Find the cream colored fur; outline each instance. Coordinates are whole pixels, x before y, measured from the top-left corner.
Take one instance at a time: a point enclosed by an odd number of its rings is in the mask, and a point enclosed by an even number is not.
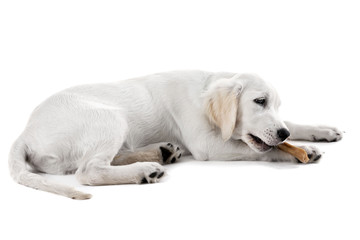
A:
[[[166,170],[161,161],[159,151],[161,144],[169,142],[179,145],[183,154],[190,155],[197,160],[294,160],[292,156],[279,151],[273,147],[284,141],[278,137],[279,129],[290,129],[292,139],[337,141],[341,139],[342,133],[335,128],[328,127],[304,126],[282,121],[278,113],[280,102],[279,97],[274,88],[259,77],[251,74],[217,73],[198,71],[176,71],[151,75],[117,82],[79,86],[67,89],[48,98],[34,110],[24,131],[15,142],[10,152],[9,159],[10,172],[15,181],[29,187],[62,195],[76,199],[89,199],[91,195],[77,191],[71,187],[49,181],[37,173],[60,174],[74,173],[80,182],[87,185],[126,184],[130,183],[157,182]],[[317,158],[321,155],[316,147],[304,147],[307,152]],[[115,156],[129,153],[134,152],[129,159],[118,157],[116,167],[112,163]],[[266,104],[260,105],[258,99],[266,99]],[[152,144],[145,152],[138,150]]]

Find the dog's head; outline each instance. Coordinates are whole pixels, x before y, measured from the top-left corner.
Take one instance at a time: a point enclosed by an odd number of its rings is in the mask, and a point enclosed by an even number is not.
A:
[[[246,74],[242,75],[236,75],[230,78],[217,80],[211,83],[205,93],[203,94],[205,103],[205,111],[210,121],[221,130],[222,138],[226,141],[231,138],[235,140],[242,140],[254,150],[258,152],[265,152],[284,141],[290,134],[284,123],[280,118],[278,114],[278,109],[280,105],[280,100],[278,95],[274,88],[265,82],[259,77],[255,75]]]

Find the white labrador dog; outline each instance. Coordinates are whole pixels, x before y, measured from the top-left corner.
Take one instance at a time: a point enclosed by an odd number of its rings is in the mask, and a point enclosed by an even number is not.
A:
[[[280,100],[274,88],[255,75],[227,73],[216,73],[197,71],[178,71],[157,74],[113,83],[78,86],[63,91],[52,96],[35,109],[30,118],[27,127],[12,147],[9,158],[10,172],[15,181],[26,186],[66,196],[75,199],[89,199],[91,195],[80,192],[70,187],[50,182],[38,173],[61,174],[74,174],[82,184],[91,185],[125,184],[132,183],[155,183],[162,177],[165,171],[163,164],[176,162],[182,155],[190,154],[197,160],[261,160],[294,161],[294,157],[274,147],[288,138],[313,141],[339,141],[342,137],[342,133],[334,127],[304,126],[282,121],[278,114]],[[318,160],[321,155],[317,147],[303,147],[308,153],[311,162]]]

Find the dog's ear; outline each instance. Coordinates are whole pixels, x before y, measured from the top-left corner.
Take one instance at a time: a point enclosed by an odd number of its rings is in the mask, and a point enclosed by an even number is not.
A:
[[[222,137],[225,142],[230,139],[232,135],[235,128],[237,117],[240,92],[243,90],[241,84],[235,81],[235,76],[230,79],[222,79],[218,80],[210,85],[207,91],[203,94],[205,103],[205,112],[211,122],[221,129]]]

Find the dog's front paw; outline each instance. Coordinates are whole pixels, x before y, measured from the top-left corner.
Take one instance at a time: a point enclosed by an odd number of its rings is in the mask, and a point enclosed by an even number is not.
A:
[[[163,164],[175,163],[180,158],[182,154],[180,149],[179,146],[175,145],[171,143],[167,143],[166,145],[162,146],[160,146],[160,148],[162,159]]]
[[[309,163],[313,163],[319,161],[322,155],[322,153],[317,147],[313,146],[298,146],[301,148],[305,150],[308,156],[309,160],[308,164]],[[300,163],[301,163],[298,159],[297,161]]]
[[[334,127],[324,126],[319,126],[317,130],[314,134],[312,134],[313,141],[318,142],[335,142],[341,140],[343,136],[343,132],[338,129]]]

